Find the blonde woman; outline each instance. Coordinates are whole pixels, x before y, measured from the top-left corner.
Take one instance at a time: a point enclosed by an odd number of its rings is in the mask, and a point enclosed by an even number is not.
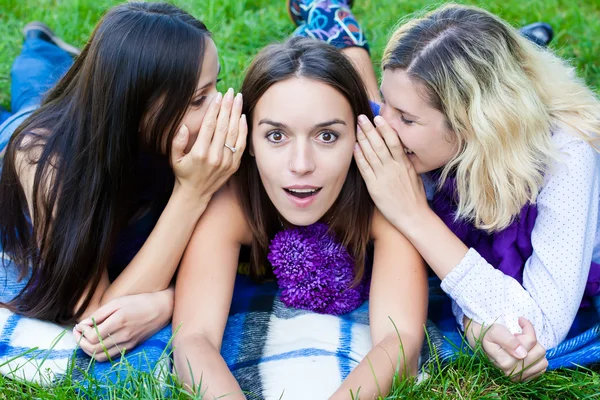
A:
[[[442,282],[441,287],[453,300],[453,312],[471,342],[483,332],[483,348],[494,363],[516,381],[536,377],[548,367],[544,352],[565,340],[584,297],[598,295],[600,276],[600,225],[598,221],[600,181],[600,158],[594,146],[600,131],[600,105],[594,94],[575,76],[571,68],[552,53],[527,41],[503,20],[481,9],[450,4],[398,27],[384,51],[381,90],[384,102],[374,125],[364,116],[360,118],[355,158],[377,208],[411,241]]]

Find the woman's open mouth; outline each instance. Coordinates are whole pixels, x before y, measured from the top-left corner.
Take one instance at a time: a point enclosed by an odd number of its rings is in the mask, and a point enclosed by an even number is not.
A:
[[[302,189],[284,188],[285,191],[289,194],[295,197],[302,199],[312,196],[319,192],[322,188],[312,188]]]
[[[303,208],[308,207],[316,198],[322,187],[302,186],[296,186],[292,187],[283,188],[288,197],[296,207]]]

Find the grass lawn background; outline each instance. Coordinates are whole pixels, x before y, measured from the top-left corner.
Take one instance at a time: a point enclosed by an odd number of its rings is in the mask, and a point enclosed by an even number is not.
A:
[[[511,384],[487,363],[466,355],[433,375],[431,379],[418,386],[409,382],[397,384],[392,396],[408,398],[462,398],[466,399],[493,398],[530,399],[600,398],[600,376],[598,368],[552,372],[529,384]],[[220,89],[225,90],[230,86],[239,89],[245,69],[256,52],[266,44],[284,39],[292,32],[293,27],[287,16],[284,0],[174,0],[173,3],[183,8],[207,24],[219,49],[222,68]],[[536,1],[514,0],[482,1],[458,1],[458,3],[479,5],[501,16],[516,26],[542,20],[550,23],[555,29],[555,37],[550,47],[559,55],[570,60],[581,77],[598,93],[600,88],[600,0],[540,0]],[[111,0],[0,0],[0,106],[10,109],[10,70],[12,62],[19,53],[22,42],[21,28],[28,22],[35,20],[45,21],[60,37],[77,46],[83,46],[103,12],[121,1]],[[377,65],[390,31],[400,18],[425,7],[432,8],[441,3],[419,0],[355,0],[354,12],[363,26],[371,46],[373,62]],[[56,388],[43,390],[33,385],[20,385],[0,377],[0,400],[18,398],[48,398],[69,399],[74,397],[77,385],[67,382]],[[132,378],[133,389],[114,388],[106,398],[156,398],[161,396],[160,383],[147,376]],[[180,390],[173,390],[173,398],[188,398]]]
[[[220,53],[223,80],[219,89],[225,89],[230,86],[238,89],[241,84],[246,66],[259,49],[269,43],[286,38],[294,30],[285,10],[285,0],[176,0],[171,1],[202,20],[212,32]],[[547,21],[555,27],[556,35],[551,47],[560,55],[572,61],[581,76],[597,91],[600,85],[600,0],[539,0],[535,1],[515,0],[458,1],[462,3],[478,5],[498,14],[516,26],[540,20]],[[0,0],[0,105],[10,108],[10,70],[12,62],[19,53],[22,41],[21,29],[28,21],[39,20],[44,21],[60,36],[68,42],[78,46],[83,46],[103,12],[110,7],[121,2],[117,0]],[[441,2],[417,0],[356,0],[354,10],[365,31],[371,46],[374,63],[378,65],[388,35],[398,19],[424,7],[433,7]]]

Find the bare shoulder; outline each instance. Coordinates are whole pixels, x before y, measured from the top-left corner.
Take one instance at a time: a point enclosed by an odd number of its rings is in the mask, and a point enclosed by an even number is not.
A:
[[[234,177],[218,191],[213,196],[205,212],[199,222],[196,231],[201,230],[205,230],[221,237],[236,240],[241,245],[249,245],[252,241],[252,233],[250,227],[242,209],[241,200],[238,194],[238,186]]]

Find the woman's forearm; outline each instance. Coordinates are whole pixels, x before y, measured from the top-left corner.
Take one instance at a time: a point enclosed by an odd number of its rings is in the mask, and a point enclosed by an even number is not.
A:
[[[174,360],[176,373],[189,391],[201,392],[206,394],[209,399],[224,397],[234,400],[246,399],[239,385],[227,366],[219,352],[204,335],[187,335],[189,336],[174,339]],[[201,387],[197,386],[201,383]]]
[[[371,350],[355,369],[351,372],[341,386],[330,399],[334,400],[351,399],[373,399],[387,396],[391,388],[396,372],[401,376],[416,376],[418,360],[422,344],[422,338],[400,333],[400,338],[395,334],[390,334],[375,346]]]
[[[188,193],[176,187],[173,192],[155,227],[138,253],[120,275],[110,284],[101,297],[100,306],[115,298],[135,294],[156,292],[166,289],[169,285],[198,220],[206,208],[208,200],[194,197]]]
[[[445,224],[428,206],[424,211],[414,215],[410,220],[402,219],[403,223],[391,221],[393,225],[405,235],[421,255],[426,262],[436,274],[442,280],[458,265],[467,253],[468,248]]]

